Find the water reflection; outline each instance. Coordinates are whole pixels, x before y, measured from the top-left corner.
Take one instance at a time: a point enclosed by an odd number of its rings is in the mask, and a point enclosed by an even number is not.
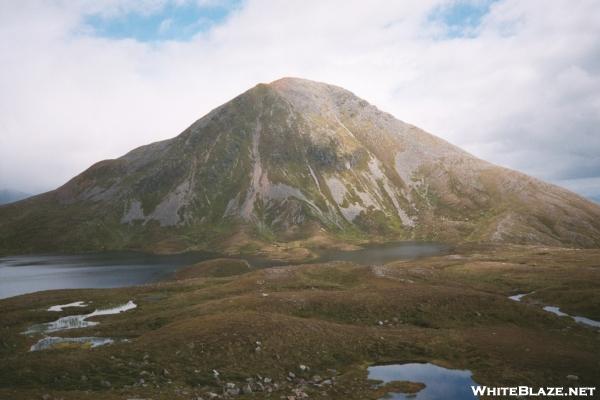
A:
[[[55,305],[48,308],[47,311],[56,312],[62,312],[64,308],[75,307],[85,307],[87,306],[84,301],[78,301],[70,303],[61,305]]]
[[[33,325],[26,331],[22,334],[47,333],[65,330],[81,328],[98,325],[100,322],[89,321],[86,319],[95,316],[116,314],[136,308],[137,306],[132,300],[127,303],[113,308],[102,309],[98,309],[91,313],[82,315],[74,315],[62,317],[56,320],[51,322]]]
[[[0,299],[42,290],[78,288],[107,288],[131,286],[159,281],[170,277],[179,268],[210,259],[222,257],[222,254],[207,252],[193,252],[171,255],[157,255],[133,252],[107,252],[78,255],[31,255],[0,258]],[[390,244],[373,246],[353,251],[331,250],[318,250],[318,258],[312,262],[322,262],[339,260],[350,261],[360,264],[381,264],[401,259],[407,259],[448,253],[450,247],[437,243],[415,242],[399,242]],[[255,269],[287,264],[285,262],[259,257],[243,256]]]
[[[383,264],[398,260],[411,259],[422,257],[446,254],[450,252],[451,248],[447,245],[439,243],[427,242],[398,242],[394,243],[373,246],[369,246],[362,249],[350,251],[336,250],[324,250],[320,252],[320,256],[317,261],[350,261],[359,264],[368,265],[379,264]]]
[[[600,328],[600,321],[593,320],[585,317],[577,316],[572,316],[568,314],[561,311],[559,307],[551,306],[544,306],[543,309],[556,315],[560,317],[570,317],[578,323],[597,328]]]
[[[533,294],[535,292],[528,292],[530,293],[516,294],[518,295],[509,296],[508,298],[511,300],[519,302],[523,299],[523,297]]]
[[[113,252],[107,253],[76,255],[52,255],[18,256],[0,258],[0,298],[4,298],[43,290],[81,288],[106,288],[130,286],[159,281],[168,277],[178,268],[211,258],[215,257],[214,253],[189,253],[181,255],[170,255],[166,256],[127,252]]]
[[[79,345],[92,348],[113,343],[114,343],[114,340],[110,338],[92,337],[60,338],[62,337],[45,337],[30,347],[30,351],[37,351],[49,349],[59,346],[63,344]]]
[[[600,321],[593,320],[585,317],[577,316],[572,316],[568,314],[561,311],[559,307],[553,306],[544,306],[543,310],[554,314],[560,317],[570,317],[578,323],[592,327],[600,328]],[[520,302],[523,297],[535,293],[530,291],[530,293],[519,294],[512,296],[507,297],[514,301]]]
[[[426,385],[424,389],[414,394],[391,393],[383,398],[396,400],[405,399],[432,400],[467,400],[478,399],[473,394],[471,386],[477,386],[477,382],[473,381],[471,371],[467,370],[457,370],[444,368],[430,363],[409,363],[405,364],[396,364],[372,366],[368,368],[368,378],[382,381],[386,383],[394,381],[405,381],[423,383]]]

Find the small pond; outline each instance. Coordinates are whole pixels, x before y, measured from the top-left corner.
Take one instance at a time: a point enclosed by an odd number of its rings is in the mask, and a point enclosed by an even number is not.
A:
[[[50,322],[33,325],[22,334],[28,335],[43,334],[72,329],[78,329],[98,325],[100,322],[88,321],[87,318],[98,316],[113,315],[128,311],[138,307],[132,300],[117,307],[98,309],[89,314],[73,315],[62,317],[54,321]],[[50,336],[46,336],[30,347],[30,351],[35,351],[44,350],[60,346],[79,346],[92,348],[108,344],[114,343],[113,338],[93,337],[71,337],[67,338]],[[63,307],[78,307],[84,305],[85,301],[78,301],[68,304],[51,306],[47,311],[61,312]]]
[[[113,308],[98,309],[89,314],[73,315],[62,317],[54,321],[40,324],[33,325],[26,331],[22,334],[47,333],[65,330],[83,328],[98,325],[98,322],[86,320],[91,317],[97,316],[117,314],[136,308],[137,306],[132,300],[127,303]]]
[[[478,399],[473,394],[471,386],[479,386],[473,379],[471,371],[467,370],[458,370],[445,368],[429,363],[409,363],[403,364],[376,365],[368,368],[368,379],[383,381],[384,384],[394,381],[405,381],[422,383],[426,385],[424,389],[414,394],[392,393],[383,398],[396,400],[405,399],[432,400],[469,400]]]

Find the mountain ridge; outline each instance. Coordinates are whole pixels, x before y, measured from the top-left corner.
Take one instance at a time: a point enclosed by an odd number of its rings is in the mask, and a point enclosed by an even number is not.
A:
[[[6,188],[0,190],[0,205],[6,204],[18,201],[31,196],[31,194],[20,191],[13,190]]]
[[[443,140],[374,107],[343,88],[297,78],[283,78],[268,84],[259,84],[206,114],[176,137],[139,147],[117,159],[100,161],[54,191],[0,208],[0,252],[10,252],[139,249],[154,251],[178,251],[213,248],[229,252],[254,252],[275,247],[290,249],[390,240],[483,241],[561,246],[600,247],[600,206],[563,189],[515,171],[488,163]]]

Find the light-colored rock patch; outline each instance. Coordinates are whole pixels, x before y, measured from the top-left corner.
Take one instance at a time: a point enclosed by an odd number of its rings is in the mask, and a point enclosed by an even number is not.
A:
[[[393,189],[393,186],[391,182],[382,170],[380,166],[380,162],[375,158],[371,158],[369,161],[368,166],[371,176],[374,180],[379,180],[382,182],[384,189],[391,200],[397,214],[405,226],[413,227],[415,225],[415,221],[402,209],[398,201],[398,194],[397,190]]]
[[[188,195],[191,190],[191,184],[190,180],[186,180],[177,187],[177,188],[166,196],[163,200],[153,211],[148,217],[148,219],[153,219],[159,221],[161,226],[171,226],[179,224],[182,218],[179,212],[181,208],[187,204]]]
[[[121,219],[121,223],[127,224],[132,222],[136,220],[145,220],[145,218],[141,204],[140,200],[134,200],[130,202],[129,207]]]
[[[337,178],[333,176],[331,177],[326,177],[325,181],[334,200],[338,205],[342,204],[347,193],[347,190],[345,186],[342,181]]]
[[[259,120],[256,121],[257,126],[252,134],[252,146],[251,151],[253,163],[253,169],[251,179],[251,184],[245,199],[240,209],[240,214],[242,218],[249,220],[253,218],[254,205],[259,195],[264,192],[264,188],[267,184],[267,179],[266,175],[263,175],[263,171],[259,149],[261,126]]]

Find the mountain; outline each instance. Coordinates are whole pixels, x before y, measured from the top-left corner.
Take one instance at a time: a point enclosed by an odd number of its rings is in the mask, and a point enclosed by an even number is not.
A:
[[[9,203],[17,201],[26,198],[30,196],[31,195],[23,192],[6,189],[0,189],[0,205]]]
[[[71,251],[121,249],[140,249],[160,252],[196,249],[254,252],[266,249],[332,246],[368,240],[434,240],[450,242],[477,241],[588,247],[600,247],[600,207],[564,189],[481,160],[439,138],[383,112],[348,91],[335,86],[294,78],[285,78],[269,84],[259,84],[201,118],[175,138],[140,147],[115,160],[102,160],[54,191],[0,207],[0,251],[5,253],[47,251]]]

